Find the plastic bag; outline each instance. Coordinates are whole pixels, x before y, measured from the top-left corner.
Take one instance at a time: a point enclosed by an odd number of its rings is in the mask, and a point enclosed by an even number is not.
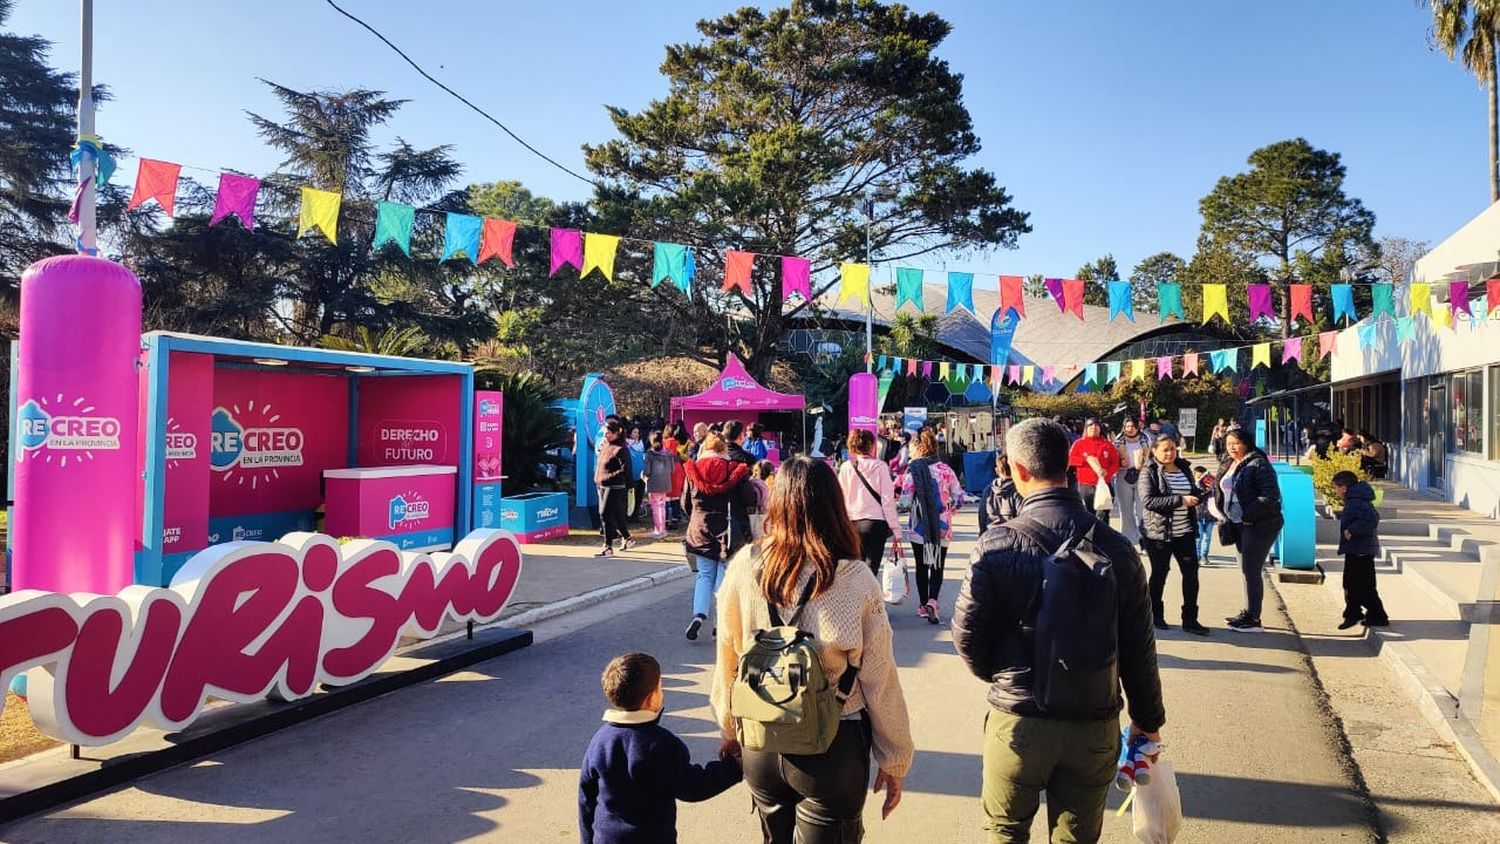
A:
[[[1096,485],[1093,506],[1094,510],[1100,512],[1108,511],[1113,509],[1114,499],[1110,484],[1102,481]]]
[[[1138,840],[1147,844],[1171,844],[1180,832],[1184,819],[1182,805],[1174,770],[1170,762],[1159,757],[1156,763],[1150,765],[1150,779],[1146,784],[1137,784],[1133,790],[1132,822],[1134,834]]]
[[[903,603],[910,591],[909,572],[901,556],[899,542],[892,542],[891,552],[883,559],[880,569],[880,582],[884,600],[887,604],[896,605]]]

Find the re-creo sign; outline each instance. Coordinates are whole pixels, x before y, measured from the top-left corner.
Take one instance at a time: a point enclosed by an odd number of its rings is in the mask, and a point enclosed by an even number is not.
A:
[[[174,576],[171,588],[129,586],[113,597],[25,590],[0,597],[0,688],[17,673],[26,670],[31,717],[41,731],[62,741],[82,745],[109,744],[147,723],[172,732],[193,723],[210,697],[248,704],[274,693],[287,700],[306,697],[321,683],[347,685],[368,676],[392,656],[400,636],[432,638],[446,621],[484,623],[498,618],[512,594],[523,566],[520,546],[509,532],[479,529],[460,541],[452,553],[403,553],[386,541],[359,540],[340,546],[326,534],[292,533],[276,543],[242,542],[215,546],[197,554]]]

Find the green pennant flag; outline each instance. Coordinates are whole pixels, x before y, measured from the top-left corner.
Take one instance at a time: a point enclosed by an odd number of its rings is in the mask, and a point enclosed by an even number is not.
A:
[[[1180,319],[1186,319],[1182,300],[1180,283],[1160,283],[1158,287],[1159,319],[1163,324],[1167,317],[1174,314]]]
[[[410,245],[413,229],[416,209],[409,205],[382,201],[378,203],[377,216],[372,251],[376,251],[387,242],[395,242],[409,258],[411,253]]]
[[[883,409],[885,401],[890,389],[896,374],[893,370],[886,370],[881,373],[878,384],[878,388],[877,407]]]
[[[1393,285],[1389,283],[1380,283],[1371,285],[1373,308],[1372,316],[1377,317],[1383,312],[1394,318],[1396,314],[1393,299]]]
[[[896,308],[899,309],[904,302],[912,302],[919,311],[925,311],[923,292],[923,270],[897,267],[896,271],[897,283],[897,293]]]
[[[1413,317],[1409,315],[1395,320],[1397,344],[1404,345],[1411,343],[1415,338],[1415,322]]]

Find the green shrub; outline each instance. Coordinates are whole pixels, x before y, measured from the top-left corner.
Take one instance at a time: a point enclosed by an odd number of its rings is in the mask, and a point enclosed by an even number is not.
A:
[[[1343,471],[1350,471],[1356,474],[1362,482],[1371,479],[1369,474],[1360,466],[1360,454],[1344,454],[1330,449],[1327,458],[1318,458],[1314,456],[1311,461],[1314,486],[1317,493],[1321,494],[1326,502],[1337,507],[1342,505],[1342,501],[1332,480],[1335,475]]]

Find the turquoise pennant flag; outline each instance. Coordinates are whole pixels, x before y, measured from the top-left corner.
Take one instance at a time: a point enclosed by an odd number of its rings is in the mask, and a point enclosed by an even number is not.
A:
[[[1186,319],[1182,298],[1180,284],[1174,283],[1162,283],[1158,286],[1158,301],[1160,322],[1164,322],[1167,317],[1174,314],[1180,319]]]
[[[1223,349],[1211,351],[1211,363],[1215,373],[1221,373],[1225,371],[1237,372],[1238,349]]]
[[[463,252],[471,261],[477,264],[482,230],[482,219],[477,216],[460,214],[449,212],[446,216],[444,247],[441,260],[446,261]]]
[[[877,369],[884,371],[887,367],[888,361],[888,356],[884,355],[878,356]]]
[[[1395,319],[1396,335],[1398,344],[1403,345],[1410,344],[1415,338],[1415,321],[1413,317],[1409,315]]]
[[[1350,321],[1358,320],[1355,308],[1352,284],[1333,284],[1331,288],[1334,312],[1333,319],[1335,323],[1342,319],[1346,318]]]
[[[1396,315],[1393,298],[1393,285],[1388,283],[1372,284],[1371,289],[1373,302],[1372,317],[1377,317],[1384,312],[1394,318]]]
[[[1108,292],[1110,313],[1109,318],[1112,323],[1117,315],[1122,314],[1131,322],[1135,322],[1133,313],[1132,286],[1130,281],[1109,281],[1108,286]]]
[[[1110,361],[1105,363],[1106,369],[1105,384],[1111,384],[1119,380],[1121,373],[1121,362],[1117,361]]]
[[[975,310],[972,293],[973,279],[973,273],[961,272],[948,272],[948,294],[945,312],[950,312],[959,307],[967,308],[971,313]]]
[[[1359,345],[1361,349],[1365,349],[1373,347],[1375,343],[1376,322],[1372,321],[1357,326],[1357,333]]]
[[[896,271],[897,283],[897,293],[896,308],[900,308],[903,303],[910,302],[920,311],[925,311],[923,292],[923,270],[898,267]]]
[[[1087,387],[1098,387],[1098,365],[1095,363],[1090,363],[1085,366],[1084,386]]]
[[[654,246],[651,286],[656,287],[664,280],[671,280],[681,289],[690,277],[687,271],[689,256],[688,248],[681,244],[657,242]]]
[[[388,202],[379,202],[377,208],[377,216],[372,251],[378,251],[381,246],[389,242],[394,242],[409,258],[410,254],[410,243],[414,226],[415,210],[414,206]]]

